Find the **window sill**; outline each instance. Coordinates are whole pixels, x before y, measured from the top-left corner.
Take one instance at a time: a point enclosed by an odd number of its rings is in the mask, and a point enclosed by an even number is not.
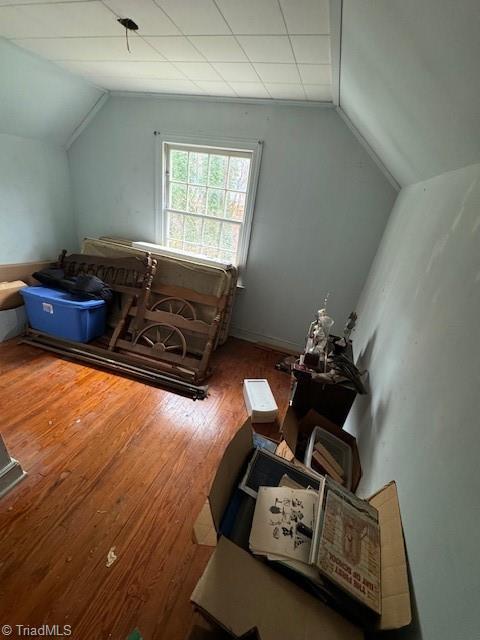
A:
[[[223,268],[227,268],[231,266],[236,266],[231,263],[209,258],[206,258],[185,252],[181,250],[170,249],[158,244],[138,241],[133,241],[132,246],[143,251],[155,252],[168,257],[180,257],[190,261],[208,266]],[[240,274],[235,288],[242,290],[245,289],[245,285]]]

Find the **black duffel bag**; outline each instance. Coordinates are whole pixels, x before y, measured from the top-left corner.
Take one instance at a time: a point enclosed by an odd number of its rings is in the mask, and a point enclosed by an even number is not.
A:
[[[51,288],[63,290],[68,292],[80,299],[91,299],[104,300],[108,303],[112,298],[112,292],[106,284],[96,276],[85,274],[79,274],[78,276],[66,277],[63,269],[57,268],[49,268],[34,273],[33,277],[46,286]]]

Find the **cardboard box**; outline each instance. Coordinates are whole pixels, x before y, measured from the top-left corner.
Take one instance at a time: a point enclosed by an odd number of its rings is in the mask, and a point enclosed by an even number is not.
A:
[[[17,280],[12,282],[0,282],[0,310],[9,310],[23,305],[23,300],[19,292],[23,288],[27,286],[26,283],[20,280]]]
[[[27,320],[25,312],[25,308],[23,305],[13,309],[4,310],[0,311],[0,343],[11,339],[21,334],[26,330],[27,324]]]
[[[191,597],[191,601],[209,618],[238,638],[255,628],[261,640],[334,640],[362,640],[364,632],[309,593],[226,538],[221,536],[210,560]],[[382,613],[378,625],[378,630],[397,629],[408,625],[411,620],[410,598],[402,527],[395,483],[390,483],[369,499],[378,510],[381,535],[382,583]],[[241,473],[253,450],[251,421],[247,420],[227,446],[211,486],[208,502],[213,527],[218,531],[231,496],[239,481]],[[300,429],[294,411],[288,410],[283,434],[289,438],[289,446],[295,451],[295,434]],[[203,523],[208,517],[202,509]]]

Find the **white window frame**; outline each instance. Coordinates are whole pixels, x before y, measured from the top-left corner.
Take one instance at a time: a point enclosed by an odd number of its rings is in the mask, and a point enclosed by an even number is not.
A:
[[[155,242],[163,247],[161,249],[169,253],[193,257],[204,263],[225,264],[225,261],[200,256],[167,246],[167,223],[168,181],[166,161],[166,146],[196,148],[200,151],[212,153],[218,150],[241,153],[248,151],[251,155],[251,160],[249,180],[246,196],[244,219],[241,223],[241,230],[236,264],[241,274],[245,271],[250,243],[254,211],[263,145],[262,141],[247,139],[221,138],[160,132],[156,130],[155,135],[156,144],[155,155]],[[201,217],[211,218],[202,214],[197,214]],[[187,212],[187,215],[196,215]]]

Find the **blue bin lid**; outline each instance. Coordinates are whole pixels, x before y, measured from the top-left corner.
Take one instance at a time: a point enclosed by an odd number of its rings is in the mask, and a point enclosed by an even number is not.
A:
[[[65,291],[50,288],[43,286],[29,286],[21,289],[20,291],[21,295],[27,298],[37,298],[40,300],[53,302],[74,308],[85,309],[91,309],[100,307],[105,305],[105,300],[95,300],[91,299],[85,300],[80,300],[70,293]]]

